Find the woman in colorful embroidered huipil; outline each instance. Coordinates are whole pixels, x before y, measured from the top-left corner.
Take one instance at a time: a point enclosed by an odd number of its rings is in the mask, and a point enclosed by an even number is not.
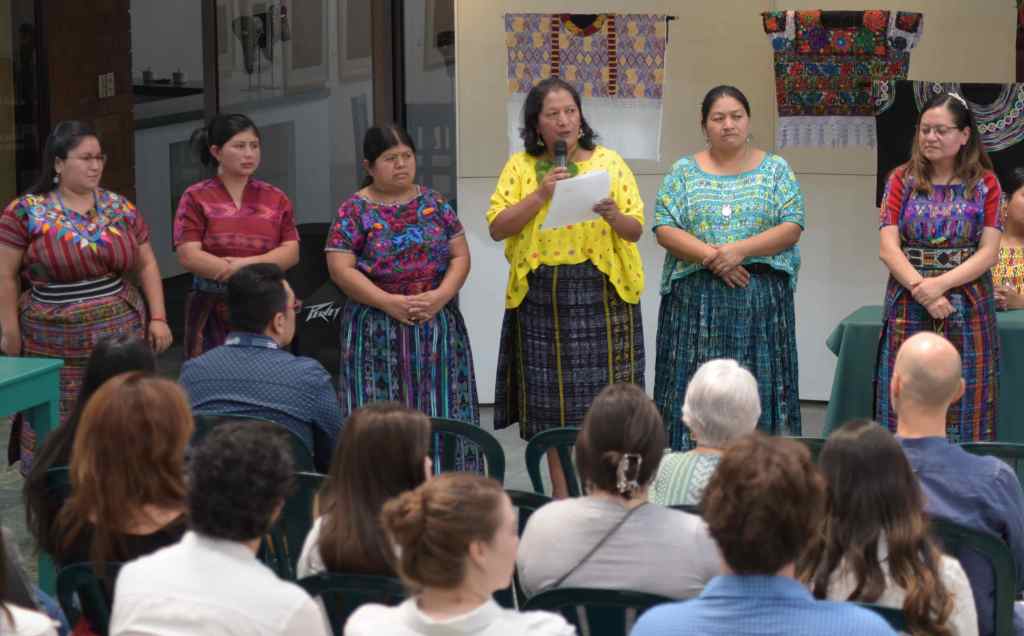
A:
[[[416,184],[415,146],[405,129],[392,125],[368,129],[363,144],[364,166],[368,174],[364,187],[341,204],[327,238],[327,265],[332,279],[349,297],[341,313],[339,399],[344,417],[365,404],[383,400],[395,401],[430,415],[479,425],[479,413],[473,364],[468,334],[456,298],[470,270],[470,254],[464,230],[454,210],[440,193]]]
[[[292,205],[287,195],[275,186],[253,177],[261,159],[261,141],[259,130],[249,118],[240,114],[221,114],[193,133],[191,142],[203,165],[217,165],[217,176],[191,185],[181,197],[174,221],[174,242],[181,265],[194,275],[193,286],[186,299],[184,352],[187,360],[224,343],[228,332],[228,313],[225,295],[227,278],[243,266],[259,262],[275,263],[285,271],[297,264],[299,256],[298,237]]]
[[[1007,202],[1003,210],[1004,232],[1001,238],[998,261],[992,271],[997,309],[1004,310],[1024,309],[1024,168],[1019,167],[1012,171],[1004,183]]]
[[[1001,235],[1000,202],[1002,192],[966,101],[956,93],[940,93],[929,100],[921,111],[909,161],[894,170],[888,179],[880,209],[880,257],[890,271],[883,308],[883,322],[875,378],[875,419],[895,432],[896,420],[889,389],[896,353],[904,341],[917,332],[929,330],[942,334],[958,348],[963,362],[964,397],[949,409],[947,417],[947,438],[954,443],[996,438],[999,346],[992,278],[989,271],[996,263]]]
[[[99,187],[106,159],[95,131],[79,121],[60,122],[47,138],[40,180],[27,194],[11,202],[0,216],[0,348],[5,355],[63,358],[64,365],[60,372],[60,407],[61,423],[69,414],[80,390],[88,358],[95,343],[106,336],[124,333],[147,339],[157,353],[169,347],[172,337],[167,325],[161,277],[150,242],[150,231],[141,214],[127,198]],[[22,426],[22,471],[28,473],[35,436],[30,426]],[[122,276],[132,273],[137,275],[143,293]],[[31,286],[19,295],[21,281]]]
[[[722,85],[709,90],[701,104],[701,123],[709,148],[679,160],[665,178],[657,196],[654,234],[667,252],[662,276],[654,398],[669,430],[672,449],[692,449],[694,442],[680,420],[682,400],[691,377],[704,362],[718,358],[733,358],[755,375],[762,409],[757,427],[770,434],[800,435],[801,430],[795,326],[794,291],[801,259],[797,245],[803,229],[805,214],[803,195],[793,172],[784,159],[751,146],[749,137],[750,105],[740,89]]]
[[[537,84],[526,97],[521,135],[526,149],[509,158],[500,176],[487,213],[492,239],[505,242],[505,252],[510,268],[501,333],[495,397],[495,429],[507,427],[518,421],[523,439],[552,427],[579,426],[594,397],[608,384],[623,382],[644,386],[644,348],[639,300],[644,282],[641,258],[635,244],[642,234],[643,206],[633,173],[617,152],[594,143],[596,135],[584,118],[578,91],[565,81],[553,77]],[[611,192],[593,208],[594,220],[555,228],[543,227],[557,182],[576,174],[606,170],[611,179]],[[568,494],[556,453],[551,451],[549,457],[555,496]],[[554,147],[559,140],[567,146],[567,168],[555,166]]]

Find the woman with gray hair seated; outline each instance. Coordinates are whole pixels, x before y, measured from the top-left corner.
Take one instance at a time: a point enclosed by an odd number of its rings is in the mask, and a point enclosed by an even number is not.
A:
[[[682,410],[682,420],[697,443],[697,447],[690,451],[669,453],[663,458],[651,492],[651,502],[666,506],[698,504],[705,489],[718,464],[724,447],[734,439],[755,430],[761,411],[757,382],[753,375],[732,359],[715,359],[701,365],[688,384]]]

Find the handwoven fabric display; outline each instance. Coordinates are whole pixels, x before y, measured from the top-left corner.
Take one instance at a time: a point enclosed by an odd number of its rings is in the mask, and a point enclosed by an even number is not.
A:
[[[872,98],[872,81],[906,78],[909,67],[910,52],[922,35],[923,17],[921,13],[881,10],[853,11],[790,10],[762,12],[763,25],[774,50],[774,69],[779,120],[776,135],[776,146],[842,146],[857,145],[876,146],[876,134]]]
[[[522,107],[529,90],[545,78],[556,76],[572,84],[581,94],[584,116],[599,136],[601,144],[611,148],[627,159],[659,159],[663,93],[667,38],[666,16],[642,14],[554,14],[518,13],[505,15],[508,90],[507,107],[508,138],[511,151],[522,150],[522,141],[519,134]]]
[[[1024,164],[1024,87],[1024,83],[1003,84],[935,82],[902,80],[877,82],[873,88],[878,136],[876,202],[880,202],[887,178],[892,169],[908,160],[920,110],[934,94],[953,92],[965,97],[975,120],[984,146],[993,162],[996,173],[1002,183],[1013,169]]]

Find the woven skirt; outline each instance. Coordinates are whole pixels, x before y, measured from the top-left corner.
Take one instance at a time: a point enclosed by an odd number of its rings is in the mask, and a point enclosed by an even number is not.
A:
[[[794,301],[789,276],[766,265],[749,265],[750,280],[746,288],[730,288],[718,277],[704,269],[674,281],[670,293],[662,296],[659,314],[654,398],[664,420],[673,450],[686,450],[696,446],[681,418],[682,406],[687,385],[699,366],[705,362],[720,358],[735,359],[757,379],[762,412],[758,424],[759,429],[769,434],[800,435],[802,430],[799,398]]]
[[[202,291],[193,289],[188,292],[186,297],[185,312],[184,355],[186,359],[194,358],[224,343],[230,330],[229,315],[225,294]]]
[[[537,433],[554,427],[580,426],[586,412],[597,393],[610,383],[627,382],[644,387],[645,358],[640,306],[622,301],[607,277],[588,261],[577,265],[542,266],[528,275],[528,294],[517,308],[506,310],[501,331],[495,394],[495,429],[501,429],[518,422],[522,439],[528,440]]]
[[[20,326],[22,338],[22,356],[60,358],[65,361],[60,371],[60,424],[64,422],[74,407],[83,382],[88,359],[96,343],[107,336],[127,334],[145,338],[145,305],[139,290],[126,281],[122,291],[114,295],[77,302],[58,304],[43,303],[33,299],[30,291],[26,291],[20,298]],[[31,425],[23,425],[21,431],[21,473],[28,474],[35,443],[35,435]]]
[[[947,292],[946,297],[956,310],[944,320],[934,320],[924,307],[914,300],[911,293],[893,278],[888,281],[883,312],[883,325],[879,343],[875,379],[875,416],[877,421],[895,433],[897,419],[891,402],[889,390],[896,353],[905,340],[922,331],[936,332],[948,339],[960,351],[965,392],[960,400],[952,404],[947,413],[947,439],[953,443],[973,441],[992,441],[996,439],[997,406],[998,400],[999,338],[991,275],[987,272],[977,280]]]

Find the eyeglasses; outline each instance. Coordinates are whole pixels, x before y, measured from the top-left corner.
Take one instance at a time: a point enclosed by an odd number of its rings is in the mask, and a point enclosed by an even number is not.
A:
[[[939,137],[945,137],[959,129],[955,127],[945,126],[920,126],[918,129],[921,135],[927,137],[933,132]]]
[[[108,156],[107,154],[103,153],[104,154],[92,155],[68,156],[70,158],[89,164],[96,162],[100,163],[101,165],[106,163]]]

